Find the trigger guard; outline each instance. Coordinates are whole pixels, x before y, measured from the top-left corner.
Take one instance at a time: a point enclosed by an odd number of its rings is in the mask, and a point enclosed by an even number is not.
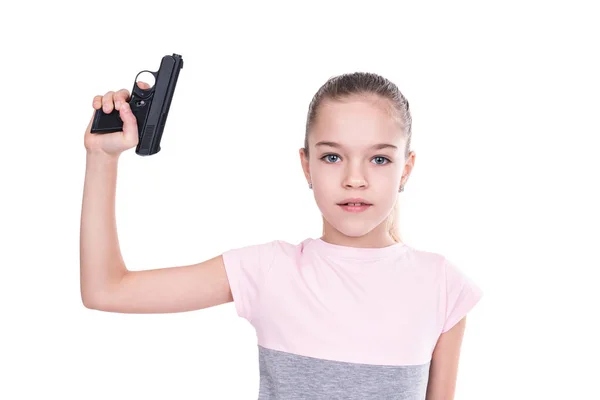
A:
[[[136,75],[134,82],[134,92],[136,92],[140,97],[145,98],[151,95],[154,91],[155,85],[156,85],[156,81],[158,78],[158,71],[142,70]],[[143,72],[148,72],[153,75],[155,82],[153,86],[149,89],[142,89],[138,87],[137,82],[137,78],[138,78],[140,74],[145,73]]]

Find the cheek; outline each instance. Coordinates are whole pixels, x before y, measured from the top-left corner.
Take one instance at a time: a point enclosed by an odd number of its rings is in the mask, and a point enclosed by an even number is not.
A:
[[[313,181],[317,183],[323,183],[323,187],[329,187],[333,184],[337,182],[339,184],[343,178],[343,169],[339,166],[330,165],[326,165],[321,161],[317,161],[319,162],[314,162],[311,166],[311,173]]]
[[[324,165],[326,164],[321,160],[317,159],[313,159],[310,163],[310,168],[312,172],[318,172],[319,174],[323,174],[327,172],[327,168],[332,166],[328,165]]]
[[[375,173],[371,174],[369,181],[373,188],[377,188],[378,192],[385,192],[392,191],[398,188],[401,180],[401,171],[395,168],[391,168],[382,170]]]

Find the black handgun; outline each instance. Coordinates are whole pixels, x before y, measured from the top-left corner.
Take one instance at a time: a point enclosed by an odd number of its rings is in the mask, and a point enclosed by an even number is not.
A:
[[[130,98],[128,102],[137,121],[139,141],[135,151],[137,155],[144,156],[153,155],[161,150],[160,143],[180,71],[183,67],[183,61],[181,55],[175,53],[171,56],[167,55],[162,58],[159,70],[155,72],[146,70],[139,72],[134,83]],[[123,123],[119,115],[119,111],[115,109],[108,115],[101,108],[96,110],[90,132],[101,134],[122,131]],[[142,89],[137,84],[137,77],[144,72],[149,72],[155,77],[155,84],[148,89]]]

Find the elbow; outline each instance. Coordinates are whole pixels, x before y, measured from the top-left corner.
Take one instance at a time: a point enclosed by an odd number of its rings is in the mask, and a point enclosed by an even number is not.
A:
[[[96,310],[99,309],[97,301],[92,299],[88,296],[82,296],[81,298],[83,306],[88,309]]]
[[[103,302],[98,294],[94,293],[82,292],[81,296],[81,300],[84,307],[88,309],[95,310],[103,310],[103,305],[102,307]]]
[[[112,298],[114,297],[118,283],[106,285],[88,284],[82,280],[80,290],[80,296],[83,306],[88,309],[104,311],[110,306]]]

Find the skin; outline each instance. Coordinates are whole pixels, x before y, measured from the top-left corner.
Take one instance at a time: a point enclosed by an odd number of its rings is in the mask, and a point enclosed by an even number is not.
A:
[[[355,98],[342,102],[324,102],[315,125],[309,136],[310,160],[300,148],[302,167],[308,182],[312,182],[315,198],[323,214],[323,240],[337,244],[358,247],[384,247],[394,243],[386,230],[386,221],[396,200],[400,184],[405,185],[414,165],[415,155],[412,151],[407,159],[403,158],[405,144],[401,127],[391,118],[383,101],[372,98]],[[129,97],[128,91],[124,89],[93,98],[94,110],[103,107],[106,113],[118,109],[124,122],[124,132],[107,135],[93,135],[89,133],[91,122],[86,131],[85,141],[88,157],[82,214],[81,239],[81,282],[82,298],[86,307],[111,312],[151,313],[178,312],[202,309],[233,301],[223,262],[222,255],[194,265],[138,271],[128,271],[122,260],[114,221],[114,202],[117,163],[113,160],[124,150],[137,144],[137,127],[125,104]],[[453,400],[454,396],[460,351],[467,317],[439,337],[433,353],[429,374],[426,400]],[[363,213],[350,215],[335,204],[348,197],[362,197],[375,205]],[[398,150],[389,149],[375,150],[368,148],[376,143],[389,143],[397,146]],[[317,142],[326,140],[341,143],[341,148],[316,146]],[[385,157],[391,161],[383,160],[376,156]],[[140,87],[149,87],[144,82]]]
[[[388,232],[386,223],[396,201],[400,186],[405,185],[415,164],[416,153],[410,152],[408,157],[404,157],[405,139],[402,127],[396,119],[390,117],[388,102],[375,96],[356,96],[340,101],[326,100],[320,105],[317,118],[308,136],[309,158],[303,148],[299,149],[301,165],[307,182],[312,183],[315,200],[323,216],[323,235],[321,239],[330,243],[346,246],[380,248],[395,244]],[[450,400],[454,399],[460,352],[466,323],[466,316],[450,330],[440,335],[432,355],[426,400]],[[348,213],[336,204],[349,197],[360,197],[374,205],[362,213]],[[383,143],[392,144],[398,148],[373,149],[371,146]],[[322,141],[339,143],[338,147],[318,145]]]
[[[309,158],[307,158],[303,148],[299,149],[300,162],[308,183],[312,182],[315,200],[323,216],[323,233],[322,240],[335,244],[356,247],[385,247],[396,243],[388,233],[386,223],[396,201],[401,184],[405,185],[413,168],[416,155],[411,151],[408,157],[404,158],[405,140],[403,130],[398,121],[390,117],[386,100],[371,96],[350,98],[343,101],[324,100],[320,105],[317,118],[309,134]],[[336,204],[350,197],[360,197],[373,204],[363,213],[348,213]],[[371,146],[383,143],[392,144],[398,148],[372,149]],[[340,147],[317,145],[321,141],[336,142]]]
[[[130,96],[128,89],[122,89],[116,92],[110,91],[103,96],[98,95],[93,98],[93,105],[94,111],[102,108],[104,112],[108,114],[115,110],[119,111],[119,115],[123,122],[123,131],[109,135],[101,134],[91,134],[90,131],[94,117],[90,119],[84,138],[84,144],[88,153],[107,155],[112,158],[118,158],[122,152],[138,145],[138,130],[135,118],[128,103]],[[144,89],[150,88],[149,84],[138,80],[137,84],[139,88]]]
[[[453,400],[455,395],[455,391],[459,365],[460,353],[466,325],[466,316],[447,332],[440,335],[433,353],[429,373],[429,378],[426,395],[426,400]]]

